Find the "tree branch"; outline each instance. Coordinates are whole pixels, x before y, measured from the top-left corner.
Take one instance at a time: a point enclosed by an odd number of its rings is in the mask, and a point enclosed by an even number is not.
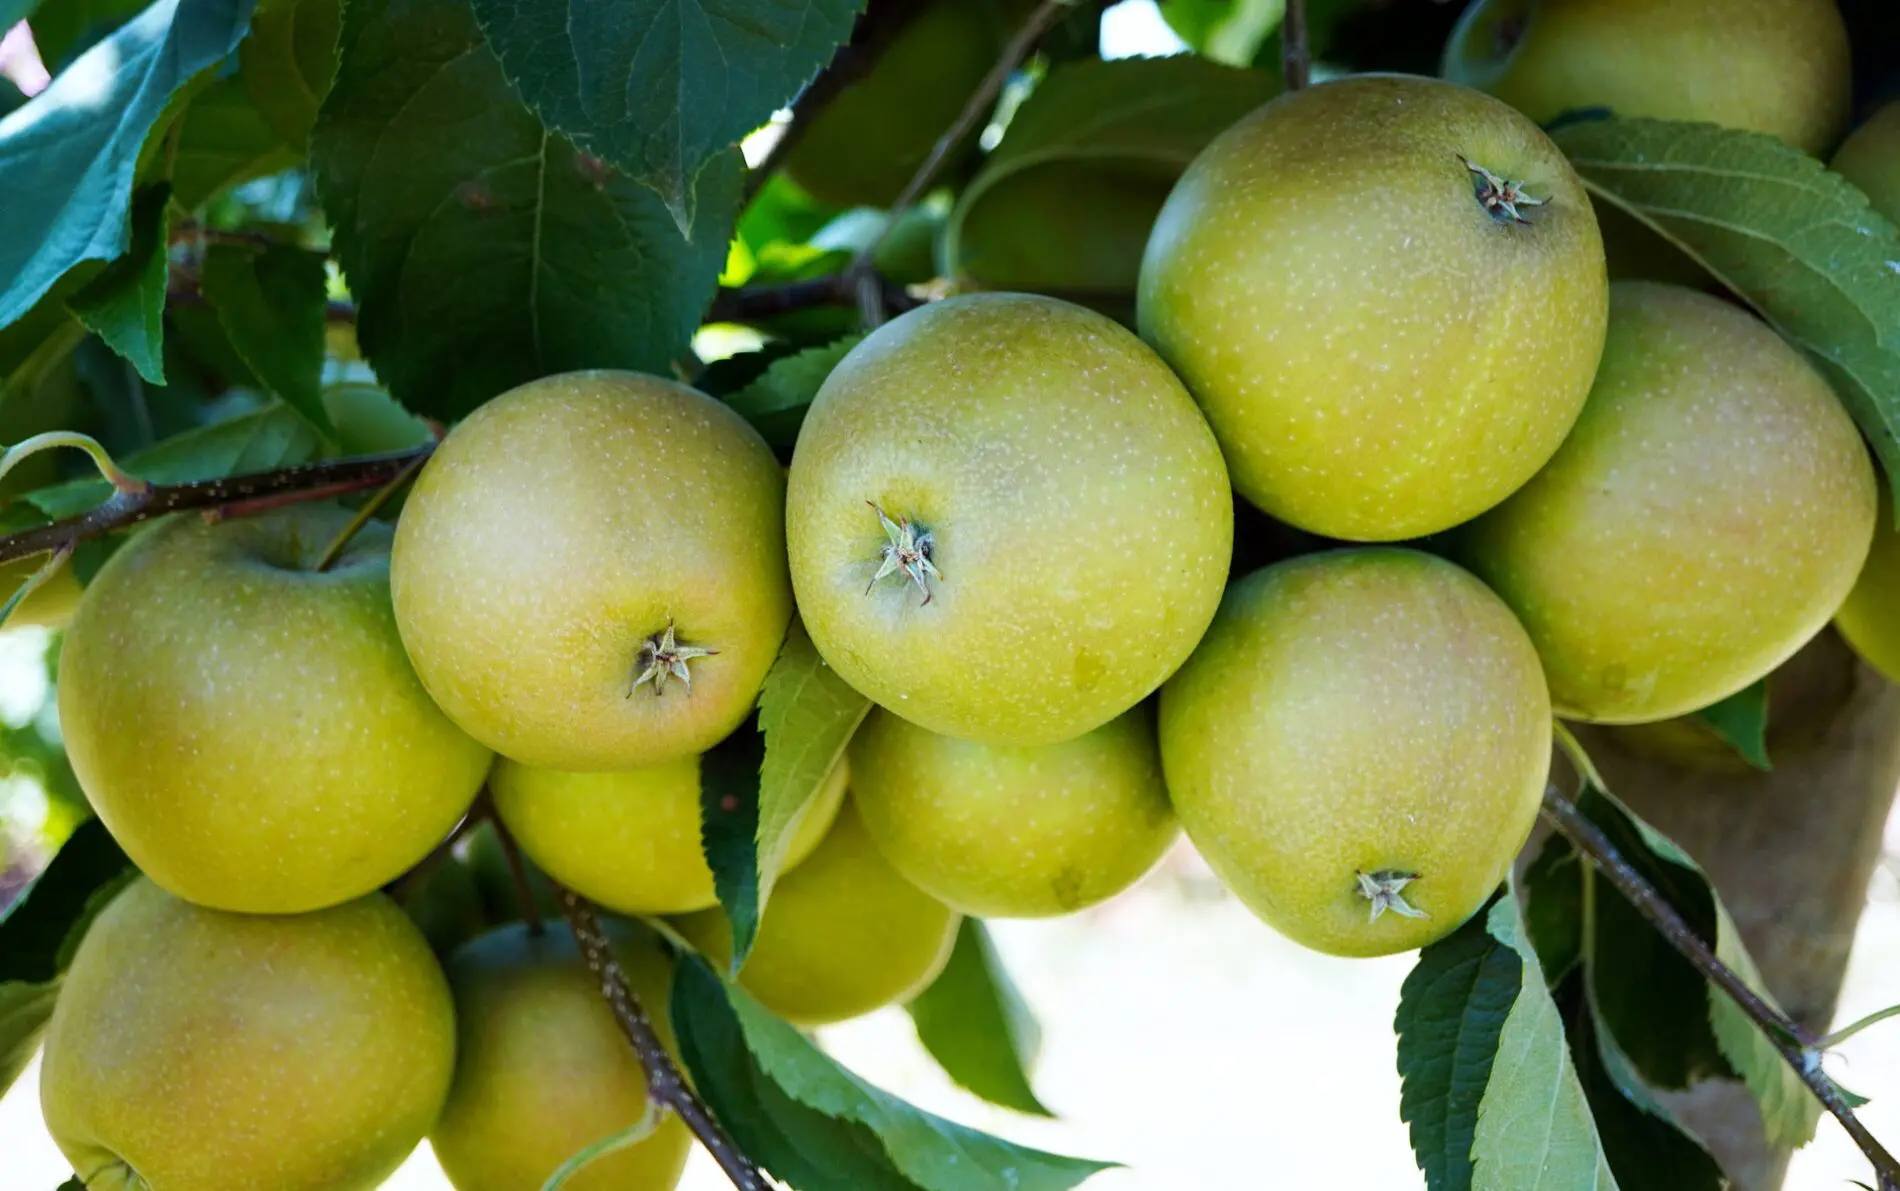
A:
[[[861,251],[845,274],[851,280],[867,329],[883,323],[887,309],[883,299],[883,288],[874,266],[875,255],[893,233],[903,215],[924,195],[956,148],[977,128],[978,124],[991,113],[1006,82],[1052,27],[1077,4],[1079,0],[1043,0],[1007,45],[992,68],[973,93],[952,125],[943,133],[886,214],[879,234]]]
[[[317,462],[258,473],[117,492],[89,512],[0,538],[0,563],[33,556],[126,529],[162,515],[186,510],[210,510],[223,515],[242,515],[276,507],[383,487],[435,448],[433,443],[398,452]]]
[[[782,285],[750,287],[720,290],[706,315],[709,322],[749,322],[821,306],[852,306],[858,302],[857,284],[847,272]],[[900,285],[873,274],[882,291],[881,299],[891,310],[903,311],[921,305],[922,301]]]
[[[1310,55],[1305,0],[1286,0],[1282,24],[1283,76],[1287,90],[1300,90],[1310,84]]]
[[[556,889],[565,916],[587,964],[600,983],[601,989],[624,1033],[645,1068],[649,1096],[678,1115],[740,1191],[771,1191],[763,1174],[739,1149],[693,1092],[661,1042],[616,960],[593,905],[557,883]]]
[[[1883,1191],[1900,1191],[1900,1163],[1862,1126],[1842,1092],[1822,1068],[1822,1052],[1807,1032],[1760,996],[1730,969],[1594,823],[1553,785],[1544,792],[1542,815],[1553,828],[1565,837],[1697,970],[1726,993],[1761,1030],[1825,1108],[1839,1121],[1873,1166]]]

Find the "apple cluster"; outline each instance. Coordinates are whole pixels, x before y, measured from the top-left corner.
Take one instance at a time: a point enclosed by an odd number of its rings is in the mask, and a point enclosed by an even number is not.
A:
[[[1610,279],[1602,228],[1577,174],[1538,124],[1505,101],[1448,81],[1365,75],[1286,94],[1226,131],[1186,170],[1157,219],[1139,274],[1138,335],[1102,314],[1044,296],[982,292],[936,301],[887,323],[849,351],[813,400],[787,467],[728,406],[674,380],[614,371],[552,375],[496,397],[446,434],[390,527],[320,503],[212,523],[176,518],[141,532],[87,586],[59,659],[60,720],[75,771],[99,817],[143,873],[102,912],[75,959],[49,1033],[41,1087],[50,1128],[89,1187],[375,1187],[426,1134],[461,1191],[535,1188],[564,1158],[647,1111],[646,1080],[570,944],[515,923],[438,960],[384,890],[441,844],[485,789],[498,824],[547,877],[611,911],[622,963],[648,1006],[666,1005],[671,961],[645,917],[719,961],[732,947],[701,841],[704,759],[748,723],[789,633],[875,706],[792,827],[742,985],[790,1022],[816,1026],[908,999],[942,970],[962,918],[1071,914],[1125,891],[1185,832],[1236,896],[1289,938],[1334,955],[1385,955],[1441,939],[1486,903],[1530,832],[1550,771],[1553,717],[1622,725],[1684,716],[1759,681],[1843,610],[1876,536],[1878,483],[1865,445],[1822,374],[1767,326],[1709,288]],[[590,1170],[601,1186],[671,1187],[690,1139],[673,1120]],[[1900,639],[1888,602],[1858,593],[1842,619],[1870,654]],[[1534,117],[1576,104],[1540,89],[1558,68],[1488,84]],[[1260,514],[1299,532],[1302,550],[1258,567]],[[1871,567],[1900,584],[1900,548],[1884,530]],[[1840,112],[1774,132],[1821,145]],[[1484,5],[1462,36],[1490,35]]]

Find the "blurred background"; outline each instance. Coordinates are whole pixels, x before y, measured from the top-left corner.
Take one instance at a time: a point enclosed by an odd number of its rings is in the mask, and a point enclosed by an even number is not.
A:
[[[992,1107],[954,1088],[919,1047],[907,1015],[894,1008],[821,1033],[827,1047],[862,1076],[932,1111],[1027,1143],[1126,1164],[1087,1184],[1094,1191],[1166,1191],[1217,1186],[1416,1188],[1423,1186],[1399,1118],[1392,1017],[1411,956],[1366,961],[1329,959],[1291,945],[1262,925],[1222,890],[1185,844],[1139,887],[1096,911],[1053,922],[994,923],[993,937],[1044,1031],[1035,1087],[1059,1119],[1039,1121]],[[57,638],[42,629],[0,631],[0,906],[45,860],[84,812],[61,755],[47,678]],[[1900,999],[1900,819],[1886,833],[1888,855],[1870,888],[1837,1020],[1847,1022]],[[34,1067],[0,1101],[0,1191],[52,1191],[72,1172],[41,1127]],[[1877,1136],[1900,1141],[1900,1020],[1857,1035],[1832,1061],[1836,1076],[1872,1102],[1860,1115]],[[1832,1123],[1824,1120],[1817,1141],[1795,1159],[1789,1191],[1833,1191],[1868,1176],[1863,1158]],[[1101,33],[1104,57],[1172,53],[1182,48],[1150,0],[1128,0],[1108,10]],[[387,1186],[402,1191],[433,1191],[447,1187],[425,1146]],[[0,55],[24,90],[34,90],[30,47],[11,37]],[[727,1185],[708,1159],[696,1154],[682,1188],[709,1191]],[[705,343],[707,359],[724,353]]]

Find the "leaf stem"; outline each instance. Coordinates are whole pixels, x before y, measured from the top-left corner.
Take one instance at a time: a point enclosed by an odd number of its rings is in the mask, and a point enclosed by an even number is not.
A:
[[[1546,821],[1569,841],[1703,976],[1727,994],[1764,1034],[1819,1101],[1837,1119],[1875,1169],[1883,1191],[1900,1191],[1900,1164],[1860,1122],[1842,1092],[1823,1069],[1821,1048],[1796,1024],[1749,987],[1735,971],[1727,966],[1646,878],[1624,858],[1611,840],[1569,799],[1552,784],[1544,791],[1542,813]]]
[[[954,151],[993,110],[1005,83],[1052,27],[1077,4],[1080,0],[1043,0],[1009,42],[950,127],[941,136],[886,213],[880,232],[859,254],[845,274],[855,290],[865,326],[872,329],[883,322],[886,314],[882,285],[874,266],[874,257],[892,235],[903,215],[924,195]]]
[[[0,563],[57,550],[140,524],[162,515],[187,510],[212,510],[219,516],[239,516],[289,504],[378,488],[403,472],[416,458],[425,457],[435,448],[432,442],[405,451],[324,461],[244,475],[156,486],[137,479],[138,488],[122,488],[89,512],[0,538]]]
[[[1286,0],[1281,29],[1283,54],[1282,61],[1285,86],[1290,91],[1304,89],[1310,84],[1311,72],[1308,29],[1305,0]]]
[[[1894,1005],[1861,1018],[1847,1026],[1833,1032],[1821,1039],[1815,1045],[1818,1050],[1832,1050],[1865,1029],[1895,1016],[1900,1016],[1900,1005]]]
[[[556,890],[567,922],[616,1019],[646,1071],[649,1098],[675,1112],[690,1129],[739,1191],[770,1191],[770,1184],[756,1166],[741,1151],[694,1093],[660,1041],[613,953],[593,904],[557,883]]]

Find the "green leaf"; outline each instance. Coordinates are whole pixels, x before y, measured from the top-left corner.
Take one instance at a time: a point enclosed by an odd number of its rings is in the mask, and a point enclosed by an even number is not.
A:
[[[199,288],[214,310],[233,348],[267,388],[332,438],[336,433],[323,402],[320,380],[325,352],[326,284],[324,255],[276,243],[261,251],[247,246],[218,244],[205,253]]]
[[[249,99],[279,140],[302,152],[336,73],[342,12],[340,0],[263,0],[254,18],[251,31],[239,48],[242,77]]]
[[[55,1191],[87,1191],[83,1181],[76,1175],[58,1187]]]
[[[1232,66],[1249,66],[1270,36],[1280,27],[1285,11],[1285,0],[1162,0],[1160,10],[1170,27],[1198,53],[1217,62]]]
[[[517,99],[465,6],[450,0],[355,0],[346,7],[340,66],[312,138],[319,192],[334,232],[334,246],[358,305],[358,343],[392,394],[415,412],[451,421],[500,391],[550,373],[583,368],[622,368],[665,374],[689,343],[722,270],[744,167],[736,150],[713,158],[699,181],[700,226],[689,244],[655,194],[550,132]]]
[[[1472,1144],[1473,1187],[1481,1191],[1615,1191],[1617,1186],[1569,1052],[1560,1012],[1548,989],[1534,949],[1526,939],[1514,896],[1496,901],[1486,918],[1486,931],[1520,957],[1520,988],[1497,1038],[1495,1057],[1479,1108]]]
[[[732,970],[736,972],[754,943],[768,890],[762,888],[762,869],[757,842],[760,820],[760,773],[767,746],[754,718],[700,758],[702,849],[714,879],[715,891],[730,928],[732,941]]]
[[[0,215],[0,326],[18,319],[69,270],[87,260],[112,260],[125,252],[131,242],[127,225],[138,153],[173,92],[231,52],[247,27],[253,0],[159,0],[83,56],[29,103],[0,120],[0,176],[34,178],[34,202],[8,202]]]
[[[129,250],[76,292],[68,304],[77,318],[152,384],[163,384],[163,320],[169,271],[168,251],[170,187],[162,185],[141,189],[134,199],[131,217],[132,238]]]
[[[76,829],[50,863],[0,915],[0,1093],[4,1092],[29,1062],[53,1009],[60,980],[88,923],[133,872],[123,852],[97,820],[88,820]]]
[[[509,80],[546,124],[571,139],[577,147],[658,192],[683,234],[698,236],[696,207],[705,200],[703,169],[791,100],[847,39],[865,0],[628,0],[610,4],[570,0],[473,0],[474,11]],[[715,222],[724,251],[722,213]]]
[[[73,56],[85,50],[128,20],[144,6],[143,0],[38,0],[30,22],[36,48],[47,67],[56,74],[70,63]]]
[[[1036,1098],[1028,1076],[1041,1042],[1040,1027],[1007,973],[982,921],[965,917],[948,964],[930,986],[906,1005],[922,1044],[958,1085],[990,1102],[1028,1114],[1048,1116],[1054,1115]]]
[[[1709,982],[1599,878],[1594,892],[1598,918],[1591,959],[1592,991],[1601,1023],[1646,1080],[1657,1086],[1676,1086],[1706,1074],[1735,1074],[1746,1084],[1762,1113],[1766,1135],[1775,1147],[1796,1148],[1812,1139],[1822,1108],[1772,1043],[1721,990]],[[1597,782],[1588,778],[1577,804],[1705,941],[1711,941],[1717,956],[1770,1003],[1774,1003],[1725,908],[1705,874],[1682,849],[1627,809]]]
[[[835,367],[864,336],[855,334],[772,361],[759,378],[722,398],[753,425],[776,451],[786,455],[793,447],[807,411],[819,388]]]
[[[210,199],[245,182],[295,167],[302,155],[279,137],[251,101],[244,78],[234,75],[214,80],[193,96],[180,117],[172,175],[176,202],[186,210],[196,210]]]
[[[340,381],[325,386],[322,393],[323,404],[337,432],[337,443],[344,455],[374,454],[405,449],[422,444],[432,437],[431,429],[424,421],[404,409],[381,386],[361,381]]]
[[[1646,1090],[1608,1036],[1594,1025],[1581,980],[1573,976],[1558,999],[1574,1004],[1571,1054],[1605,1150],[1622,1191],[1726,1191],[1730,1184],[1715,1161]]]
[[[870,703],[832,670],[819,654],[800,622],[794,620],[760,694],[759,724],[765,743],[762,764],[757,768],[756,881],[758,912],[762,913],[803,813],[841,760],[849,740],[869,710]],[[756,917],[743,935],[734,921],[734,971],[742,964],[751,947]]]
[[[1767,752],[1766,737],[1768,710],[1767,679],[1762,679],[1734,695],[1695,713],[1695,719],[1710,729],[1752,766],[1766,772],[1772,768]]]
[[[1643,119],[1604,119],[1575,122],[1552,132],[1594,195],[1631,214],[1683,249],[1753,307],[1786,338],[1815,357],[1872,443],[1889,475],[1900,474],[1900,229],[1873,211],[1860,191],[1804,153],[1768,135],[1695,124]]]
[[[698,956],[685,956],[676,976],[671,1007],[682,1053],[698,1089],[741,1147],[777,1176],[804,1191],[906,1191],[1067,1191],[1110,1165],[1019,1146],[922,1111],[869,1084],[835,1062],[794,1027],[773,1016],[742,989],[723,983]]]
[[[1487,932],[1483,916],[1476,916],[1445,939],[1424,948],[1403,985],[1395,1021],[1398,1066],[1402,1081],[1400,1116],[1409,1126],[1411,1143],[1431,1191],[1468,1191],[1473,1182],[1472,1146],[1481,1101],[1490,1078],[1501,1033],[1522,986],[1518,954]]]
[[[989,284],[1071,290],[1132,291],[1150,228],[1173,184],[1188,164],[1220,131],[1279,92],[1278,80],[1262,72],[1232,68],[1190,55],[1155,59],[1087,60],[1055,68],[1015,114],[1001,142],[960,196],[943,229],[939,250],[948,275]]]

